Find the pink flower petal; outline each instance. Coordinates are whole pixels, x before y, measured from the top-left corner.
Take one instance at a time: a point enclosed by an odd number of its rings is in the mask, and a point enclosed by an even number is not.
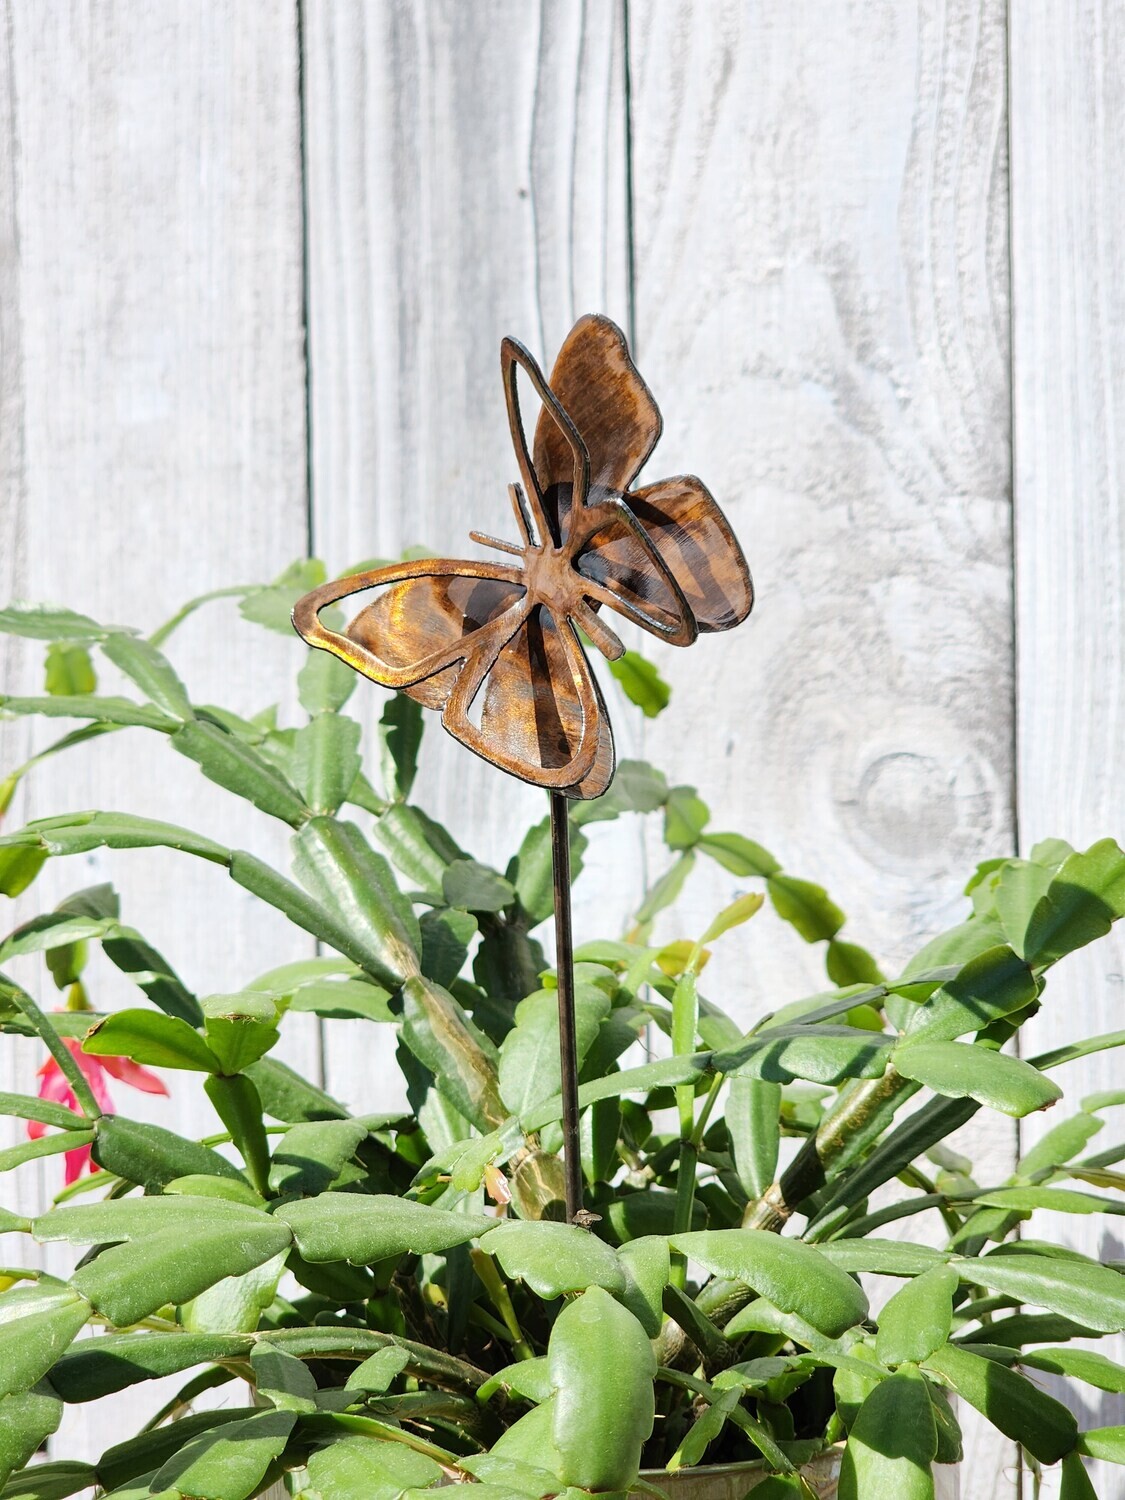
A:
[[[93,1171],[91,1156],[91,1147],[87,1145],[65,1153],[65,1184],[69,1185],[78,1179],[87,1168]]]
[[[168,1096],[168,1090],[162,1080],[150,1071],[129,1059],[122,1057],[105,1056],[98,1059],[105,1071],[117,1079],[143,1092]]]
[[[109,1113],[113,1113],[113,1102],[104,1079],[103,1059],[83,1053],[77,1040],[66,1038],[65,1044],[84,1075],[99,1106],[103,1111]]]

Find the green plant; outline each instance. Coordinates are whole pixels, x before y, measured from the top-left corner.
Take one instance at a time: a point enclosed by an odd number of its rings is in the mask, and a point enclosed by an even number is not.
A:
[[[1069,1341],[1125,1328],[1122,1272],[1015,1230],[1040,1210],[1119,1214],[1123,1146],[1086,1152],[1122,1093],[1088,1098],[1027,1153],[1009,1182],[980,1184],[942,1142],[982,1106],[1018,1117],[1057,1103],[1055,1067],[1125,1041],[1124,1030],[1026,1060],[1001,1050],[1040,1005],[1052,966],[1125,914],[1125,854],[1109,839],[1079,853],[1058,841],[981,866],[968,884],[971,913],[888,981],[864,948],[843,939],[840,908],[742,834],[714,831],[701,798],[643,763],[624,763],[608,796],[573,808],[573,863],[580,868],[586,821],[636,814],[661,818],[670,858],[624,936],[587,943],[576,952],[587,1209],[600,1216],[591,1233],[562,1223],[553,978],[534,933],[552,909],[547,819],[528,831],[503,874],[479,864],[410,801],[423,717],[407,698],[387,703],[370,780],[359,755],[360,725],[343,712],[355,679],[326,655],[301,651],[301,727],[194,704],[160,648],[197,601],[149,639],[60,609],[0,610],[0,629],[47,643],[47,695],[3,700],[3,711],[85,721],[0,785],[0,807],[41,758],[131,725],[162,736],[208,777],[293,828],[291,874],[179,827],[106,811],[41,820],[0,838],[0,891],[28,890],[46,860],[93,849],[154,846],[215,863],[326,949],[202,999],[121,915],[111,887],[84,889],[3,939],[0,960],[41,952],[70,1007],[47,1015],[20,985],[0,976],[0,1029],[44,1042],[75,1101],[0,1095],[0,1111],[47,1130],[0,1153],[0,1168],[89,1146],[95,1167],[32,1221],[0,1209],[0,1230],[86,1247],[68,1281],[10,1265],[0,1295],[0,1463],[9,1496],[57,1500],[80,1490],[244,1500],[285,1475],[291,1491],[328,1500],[413,1495],[450,1476],[482,1496],[617,1494],[646,1486],[637,1471],[762,1458],[777,1475],[763,1495],[808,1495],[799,1469],[827,1445],[844,1443],[841,1495],[871,1500],[932,1495],[932,1464],[957,1462],[961,1440],[949,1392],[981,1410],[1037,1464],[1062,1462],[1066,1500],[1089,1494],[1082,1454],[1125,1462],[1125,1431],[1086,1431],[1033,1378],[1049,1370],[1104,1390],[1125,1391],[1125,1369]],[[701,991],[709,948],[766,899],[804,941],[822,944],[830,989],[739,1027]],[[270,1055],[288,1013],[396,1027],[412,1113],[353,1113]],[[217,1129],[202,1142],[104,1111],[77,1061],[81,1054],[203,1074]],[[61,1460],[25,1467],[71,1403],[171,1373],[186,1377],[178,1397],[93,1465]],[[753,886],[695,938],[658,944],[650,932],[702,856]],[[286,631],[289,604],[324,573],[305,562],[268,587],[238,591],[247,621]],[[146,1003],[100,1016],[82,983],[90,943],[132,977]],[[944,1223],[945,1246],[882,1237],[886,1224],[923,1213]],[[140,696],[100,696],[90,652],[97,647]],[[901,1288],[874,1318],[862,1284],[873,1273],[901,1278]],[[197,1397],[235,1380],[251,1390],[240,1406],[196,1410]],[[632,1067],[625,1054],[647,1032],[660,1058]],[[876,1207],[871,1195],[895,1179],[906,1191]],[[651,668],[624,677],[654,693]]]

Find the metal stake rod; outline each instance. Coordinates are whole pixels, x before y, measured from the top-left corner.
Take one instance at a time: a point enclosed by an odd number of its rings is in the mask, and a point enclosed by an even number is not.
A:
[[[568,1223],[575,1223],[584,1205],[579,1134],[578,1075],[574,991],[568,800],[562,793],[551,791],[550,798],[558,991],[558,1005],[562,1092],[566,1213]]]

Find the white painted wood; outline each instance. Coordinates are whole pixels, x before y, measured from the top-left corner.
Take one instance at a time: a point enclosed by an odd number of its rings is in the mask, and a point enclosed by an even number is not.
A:
[[[1125,310],[1121,271],[1125,218],[1117,183],[1125,136],[1117,63],[1125,37],[1122,7],[1084,1],[1064,17],[1043,4],[1013,8],[1011,21],[1015,564],[1019,665],[1018,772],[1020,840],[1025,849],[1048,834],[1066,838],[1080,848],[1107,834],[1121,839],[1125,816],[1121,768],[1125,747],[1125,652],[1122,641],[1122,599],[1125,595],[1125,531],[1119,434],[1125,418],[1125,365],[1121,337]],[[1067,960],[1048,986],[1042,1011],[1029,1028],[1035,1049],[1121,1026],[1125,978],[1125,941],[1117,935]],[[1111,1051],[1068,1066],[1057,1074],[1070,1110],[1089,1091],[1121,1086],[1122,1055]],[[1097,1256],[1121,1258],[1121,1237],[1094,1223],[1059,1217],[1044,1229]],[[1083,1426],[1121,1423],[1125,1412],[1119,1398],[1083,1391],[1093,1399],[1076,1409]],[[1098,1495],[1120,1494],[1121,1470],[1102,1464],[1090,1470]],[[1117,1110],[1093,1150],[1119,1139],[1125,1122]],[[1024,1131],[1029,1144],[1041,1123],[1028,1121]]]
[[[294,3],[145,4],[140,0],[45,5],[17,0],[0,19],[0,465],[0,576],[4,597],[52,598],[99,617],[155,628],[187,597],[221,585],[266,580],[306,548],[298,54]],[[235,989],[274,963],[310,950],[280,918],[262,914],[220,869],[161,851],[60,860],[4,915],[5,929],[85,885],[112,879],[120,888],[124,918],[144,932],[201,992]],[[9,813],[7,825],[75,808],[110,807],[180,822],[273,859],[285,858],[285,833],[210,783],[156,737],[131,729],[37,770]],[[242,625],[229,603],[198,615],[168,647],[194,697],[255,711],[282,693],[303,648]],[[66,1456],[91,1456],[133,1432],[164,1398],[142,1385],[126,1398],[73,1410],[54,1444]],[[116,1090],[121,1109],[191,1133],[216,1128],[194,1077],[169,1073],[170,1102]],[[5,690],[42,691],[41,651],[33,642],[0,642]],[[19,1169],[13,1207],[42,1208],[62,1181],[61,1158]],[[6,1040],[0,1056],[5,1086],[34,1091],[39,1048]],[[68,726],[4,726],[5,769]],[[117,971],[95,960],[89,970],[95,1004],[129,1004],[136,994]],[[58,999],[36,963],[11,968],[49,1006]],[[70,1249],[46,1257],[53,1270],[73,1266]],[[5,1238],[4,1258],[25,1256],[26,1242]]]
[[[530,5],[514,0],[476,4],[315,2],[305,8],[305,79],[310,311],[312,480],[315,548],[334,570],[423,541],[444,556],[480,556],[468,530],[514,536],[506,485],[515,473],[499,375],[499,339],[511,332],[549,361],[577,314],[595,308],[628,319],[622,6]],[[527,827],[546,814],[546,798],[463,752],[429,715],[429,736],[413,799],[447,824],[469,850],[503,869]],[[589,864],[576,892],[576,938],[617,934],[640,882],[639,833],[633,827],[593,829]],[[369,1026],[336,1022],[326,1029],[326,1068],[333,1091],[367,1109],[384,1108],[398,1084],[386,1047],[372,1055]],[[372,731],[386,695],[364,684],[352,705]],[[635,742],[637,712],[617,702],[613,714],[621,754]]]
[[[893,967],[959,914],[963,882],[977,857],[1012,847],[1005,8],[1001,2],[778,6],[663,0],[630,8],[638,359],[668,419],[649,477],[686,469],[705,476],[745,544],[759,595],[749,626],[659,659],[674,686],[673,706],[651,733],[653,758],[701,788],[719,826],[758,837],[792,872],[826,885],[852,917],[846,930]],[[744,1021],[824,984],[820,958],[763,915],[725,941],[707,973],[708,993]],[[967,1496],[1013,1495],[1009,1449],[970,1431]],[[720,871],[697,871],[669,930],[695,930],[740,883]],[[979,1156],[992,1136],[994,1167],[1010,1167],[1011,1134],[978,1134]]]

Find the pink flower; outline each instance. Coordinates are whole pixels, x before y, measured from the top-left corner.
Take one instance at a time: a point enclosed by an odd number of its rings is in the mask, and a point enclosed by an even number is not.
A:
[[[88,1055],[82,1052],[78,1040],[64,1038],[64,1043],[84,1075],[99,1106],[106,1113],[113,1113],[113,1103],[105,1081],[106,1074],[143,1092],[167,1096],[168,1091],[163,1082],[154,1074],[127,1058]],[[80,1114],[78,1102],[68,1080],[54,1058],[49,1058],[37,1072],[41,1081],[37,1097],[62,1104]],[[88,1166],[92,1170],[91,1149],[88,1145],[65,1152],[66,1169],[65,1180],[67,1186],[75,1181]],[[41,1137],[47,1128],[42,1122],[33,1121],[28,1123],[28,1134],[33,1140]]]

